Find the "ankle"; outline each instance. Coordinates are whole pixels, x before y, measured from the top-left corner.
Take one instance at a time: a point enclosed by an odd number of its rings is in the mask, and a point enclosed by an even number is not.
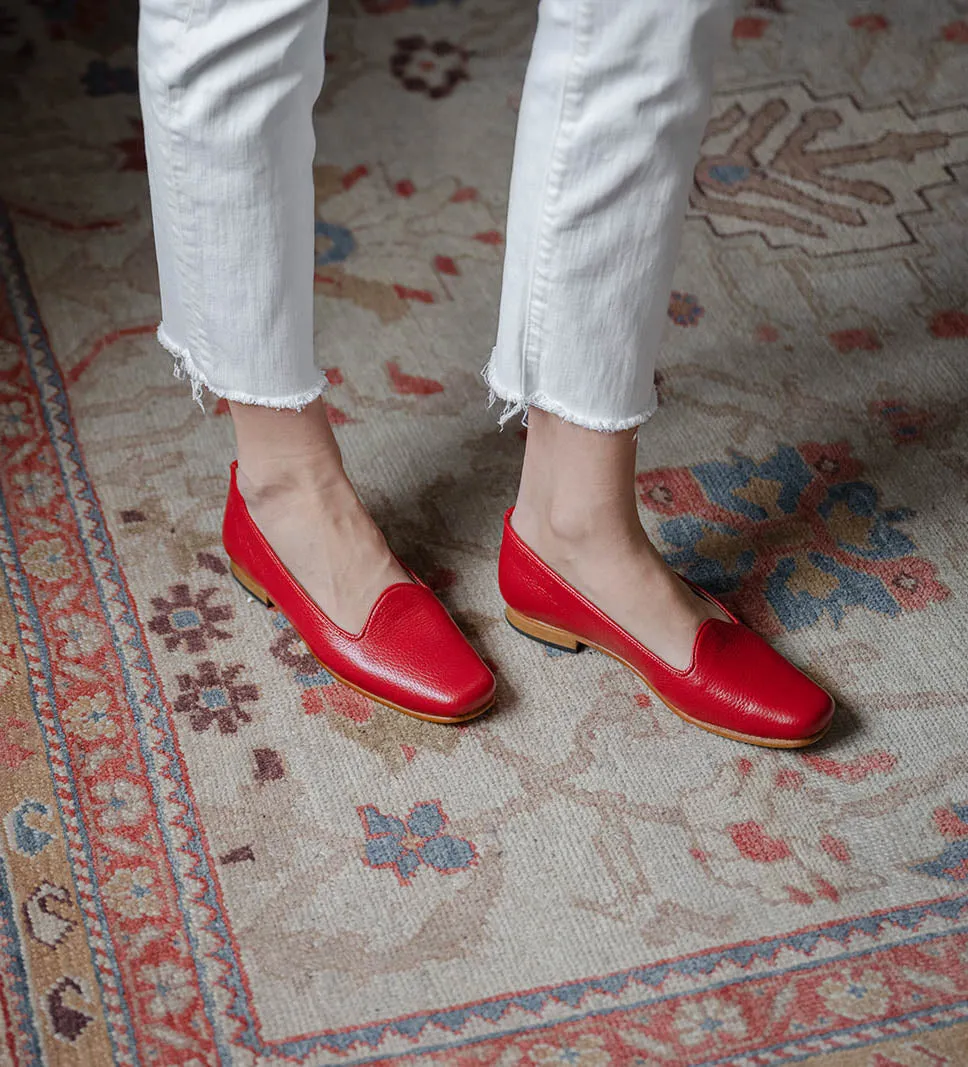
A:
[[[640,541],[644,535],[639,521],[635,497],[635,473],[636,439],[634,430],[613,434],[590,430],[565,421],[533,407],[529,413],[529,425],[525,457],[513,524],[527,541],[526,530],[534,536],[543,536],[562,545],[581,546]]]
[[[331,465],[293,462],[283,464],[267,463],[263,461],[244,468],[240,461],[237,471],[237,484],[242,497],[250,507],[267,506],[291,498],[333,500],[353,492],[341,462]]]
[[[280,495],[289,492],[304,493],[308,491],[333,489],[346,482],[340,450],[321,401],[315,401],[300,411],[278,410],[249,405],[230,404],[237,445],[239,487],[243,494]]]
[[[633,549],[647,538],[635,511],[613,500],[582,500],[569,494],[563,500],[547,499],[536,501],[519,498],[512,517],[512,525],[525,542],[536,548],[553,549],[558,557],[578,559],[591,552],[596,553],[606,547],[608,551],[621,553]]]

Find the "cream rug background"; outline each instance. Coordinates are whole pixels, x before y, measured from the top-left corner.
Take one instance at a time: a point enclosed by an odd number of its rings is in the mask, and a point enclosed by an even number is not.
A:
[[[968,812],[966,620],[966,206],[968,17],[960,5],[759,0],[739,15],[697,174],[661,363],[660,410],[641,435],[642,518],[673,563],[716,590],[834,690],[843,710],[823,746],[798,754],[749,749],[689,729],[603,656],[553,657],[504,626],[494,572],[503,510],[512,499],[524,443],[517,426],[497,433],[479,376],[494,331],[515,110],[534,11],[511,0],[341,0],[331,14],[329,80],[317,113],[317,350],[331,381],[331,414],[354,477],[403,556],[426,575],[499,672],[498,709],[457,730],[418,724],[333,685],[280,620],[249,601],[229,579],[217,537],[232,435],[223,404],[202,417],[151,336],[158,304],[133,68],[133,13],[82,1],[11,12],[4,24],[0,191],[5,202],[0,366],[4,594],[0,601],[0,1064],[186,1063],[693,1064],[831,1063],[872,1067],[968,1064]]]

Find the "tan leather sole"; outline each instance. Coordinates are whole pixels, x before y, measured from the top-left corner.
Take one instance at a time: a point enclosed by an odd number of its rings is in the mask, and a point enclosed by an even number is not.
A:
[[[730,739],[761,747],[784,749],[803,748],[815,743],[825,735],[830,726],[808,738],[795,740],[763,738],[721,728],[697,719],[685,713],[666,701],[634,666],[608,649],[576,635],[530,618],[507,606],[505,612],[506,618],[511,627],[523,635],[547,645],[569,652],[578,652],[583,647],[590,647],[617,661],[633,672],[660,701],[675,714],[685,721],[708,732]]]
[[[403,707],[370,692],[341,677],[309,648],[314,658],[335,680],[371,700],[408,716],[425,721],[444,724],[459,724],[476,718],[491,708],[495,702],[493,698],[483,707],[465,715],[452,717],[434,716]],[[271,610],[280,610],[261,586],[257,583],[233,561],[230,561],[231,572],[240,585],[251,595]],[[292,624],[284,612],[279,611]]]

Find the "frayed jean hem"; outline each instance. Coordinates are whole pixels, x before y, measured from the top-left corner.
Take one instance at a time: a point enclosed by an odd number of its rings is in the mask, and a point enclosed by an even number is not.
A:
[[[225,389],[212,384],[198,368],[188,350],[171,339],[161,323],[157,331],[157,340],[173,358],[173,375],[180,380],[188,380],[191,384],[192,397],[204,412],[203,389],[207,390],[217,397],[237,403],[265,407],[277,410],[300,411],[326,391],[328,383],[324,376],[317,385],[305,391],[280,397],[264,397],[237,390]]]
[[[658,399],[654,389],[649,403],[645,410],[629,417],[602,419],[576,413],[558,400],[541,391],[532,392],[526,395],[520,391],[507,388],[496,381],[490,361],[481,372],[489,389],[487,407],[491,407],[499,400],[504,401],[504,406],[498,417],[499,427],[503,429],[508,420],[517,415],[522,415],[522,425],[527,426],[528,409],[533,406],[583,428],[606,433],[617,433],[640,426],[654,414],[658,406]]]

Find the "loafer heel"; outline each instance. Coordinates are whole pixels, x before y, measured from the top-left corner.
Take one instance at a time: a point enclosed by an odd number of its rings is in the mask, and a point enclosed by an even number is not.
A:
[[[263,603],[266,607],[271,608],[274,606],[272,601],[264,589],[244,572],[235,562],[230,560],[230,568],[233,575],[237,582],[252,596]]]
[[[522,634],[547,646],[566,652],[577,653],[584,647],[575,636],[564,630],[545,624],[521,614],[511,607],[507,607],[505,613],[506,619],[513,629]]]

